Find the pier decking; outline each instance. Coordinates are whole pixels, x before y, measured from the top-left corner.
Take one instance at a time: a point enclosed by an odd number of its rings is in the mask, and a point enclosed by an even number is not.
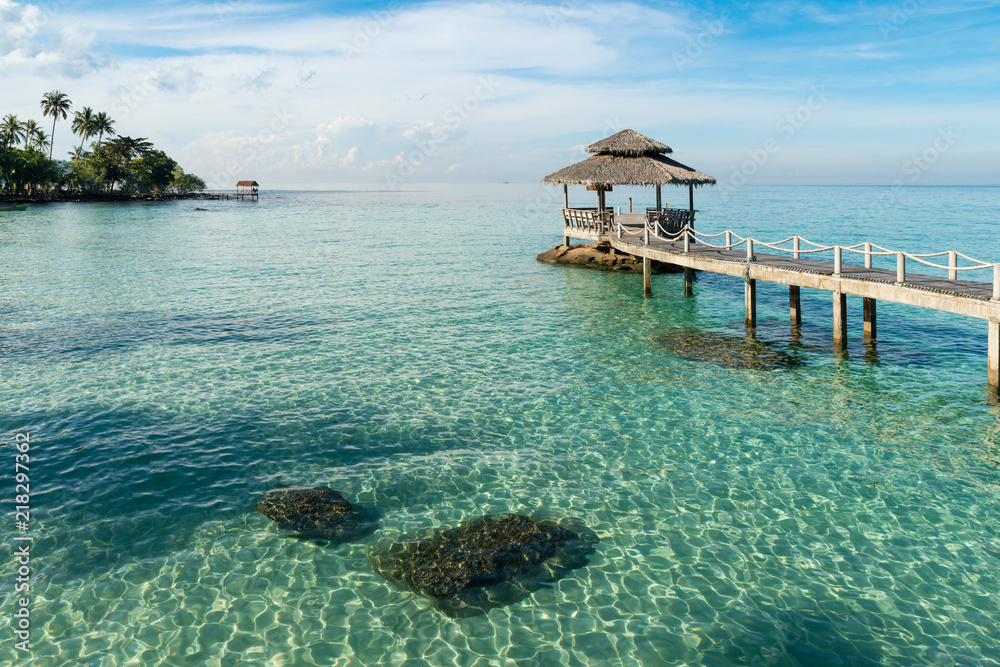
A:
[[[676,234],[668,233],[642,213],[623,213],[605,217],[601,224],[587,228],[566,224],[563,233],[566,237],[608,242],[615,250],[644,258],[644,293],[651,292],[650,259],[685,267],[686,295],[692,295],[691,283],[694,269],[743,278],[746,324],[752,328],[756,323],[756,280],[789,285],[790,319],[793,325],[800,324],[799,289],[804,288],[830,291],[833,296],[834,345],[839,347],[847,344],[847,294],[864,298],[863,321],[865,338],[876,337],[876,303],[880,300],[928,308],[985,319],[988,323],[988,383],[994,387],[1000,386],[1000,264],[975,263],[958,266],[959,252],[938,253],[948,258],[949,277],[945,278],[906,271],[906,260],[925,261],[924,256],[888,251],[872,244],[858,244],[854,246],[818,246],[797,237],[767,244],[729,232],[712,235],[699,234],[688,226]],[[897,262],[897,271],[871,267],[871,257],[879,255],[895,255]],[[960,271],[992,271],[992,283],[957,279]],[[863,264],[843,263],[843,256],[852,252],[864,257]],[[833,253],[833,261],[814,259],[804,255],[817,252]],[[755,252],[759,249],[775,251],[779,252]]]

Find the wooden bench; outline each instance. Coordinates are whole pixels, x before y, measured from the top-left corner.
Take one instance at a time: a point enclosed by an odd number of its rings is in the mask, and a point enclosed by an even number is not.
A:
[[[657,222],[661,230],[669,234],[680,232],[684,227],[693,227],[696,210],[686,209],[666,209],[658,210],[654,208],[647,208],[646,212],[647,222],[654,230]]]

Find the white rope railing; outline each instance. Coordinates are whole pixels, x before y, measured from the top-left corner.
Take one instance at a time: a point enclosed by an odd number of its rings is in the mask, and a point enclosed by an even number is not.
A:
[[[992,300],[1000,301],[1000,263],[985,262],[956,251],[918,254],[889,249],[870,242],[864,242],[848,246],[819,244],[797,235],[769,243],[750,237],[743,237],[730,230],[713,234],[703,234],[687,226],[676,232],[664,234],[658,222],[635,229],[626,229],[621,220],[615,219],[614,224],[619,240],[626,236],[643,236],[643,245],[648,245],[651,237],[673,242],[682,241],[685,254],[689,252],[692,242],[710,248],[730,250],[746,245],[748,262],[755,260],[754,250],[761,247],[784,253],[788,253],[797,259],[803,254],[833,252],[833,276],[842,275],[844,251],[864,256],[864,266],[871,269],[873,256],[896,257],[896,282],[902,284],[906,282],[906,262],[908,258],[925,265],[948,272],[949,280],[957,280],[958,272],[963,271],[993,270]],[[930,258],[948,256],[948,265],[926,261]],[[707,240],[724,237],[724,244],[713,244]],[[972,264],[967,266],[958,266],[959,257]],[[791,248],[781,246],[791,242]],[[804,250],[803,244],[812,247]]]

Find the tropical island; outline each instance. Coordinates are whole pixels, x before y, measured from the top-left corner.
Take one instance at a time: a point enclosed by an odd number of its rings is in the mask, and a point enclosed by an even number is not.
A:
[[[71,101],[65,93],[56,90],[43,95],[41,102],[43,118],[52,118],[51,134],[33,119],[23,121],[13,114],[5,114],[0,122],[0,201],[41,201],[147,199],[182,196],[204,190],[206,185],[202,179],[186,172],[163,151],[155,149],[152,142],[143,137],[119,136],[115,128],[115,121],[105,112],[97,112],[86,106],[74,112]],[[81,141],[66,160],[53,159],[53,141],[59,121],[70,119],[70,129]]]

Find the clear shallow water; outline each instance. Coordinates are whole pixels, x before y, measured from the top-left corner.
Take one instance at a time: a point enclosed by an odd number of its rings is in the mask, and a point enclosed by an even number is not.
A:
[[[655,276],[653,299],[641,299],[641,277],[539,265],[533,256],[558,242],[561,192],[513,186],[417,187],[407,192],[267,193],[258,204],[222,202],[145,205],[53,205],[0,219],[0,355],[5,441],[19,429],[31,431],[33,529],[32,662],[14,651],[10,633],[15,563],[4,558],[1,663],[51,665],[422,665],[759,665],[1000,665],[1000,410],[985,389],[985,326],[981,321],[880,303],[877,359],[860,341],[860,303],[851,302],[849,355],[832,355],[829,294],[803,292],[804,334],[796,344],[787,332],[787,290],[758,283],[760,336],[803,362],[787,371],[746,371],[676,357],[656,341],[669,328],[741,335],[742,284],[703,273],[686,301],[680,275]],[[451,619],[372,572],[367,555],[381,541],[454,525],[484,513],[509,512],[580,518],[602,537],[590,564],[521,602],[478,617]],[[874,216],[858,214],[859,203],[881,202],[878,188],[759,187],[730,198],[709,188],[695,193],[703,231],[746,230],[762,238],[782,238],[795,230],[817,241],[872,241],[909,250],[959,249],[984,260],[997,259],[999,188],[913,188],[898,194]],[[289,538],[252,508],[267,489],[286,484],[327,484],[382,515],[380,531],[357,543],[329,547]],[[13,494],[12,456],[2,484]]]

